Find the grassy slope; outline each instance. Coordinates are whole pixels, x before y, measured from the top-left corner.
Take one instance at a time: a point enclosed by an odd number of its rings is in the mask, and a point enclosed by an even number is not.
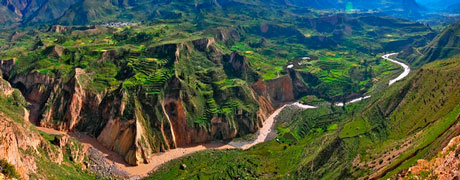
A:
[[[45,134],[47,133],[39,132],[46,140],[47,146],[51,148],[46,151],[40,148],[37,153],[30,150],[25,150],[24,153],[31,153],[34,155],[35,161],[37,165],[37,173],[32,174],[30,178],[41,178],[57,180],[65,179],[86,180],[99,179],[103,179],[92,173],[86,170],[82,170],[82,164],[77,163],[73,161],[72,162],[71,151],[82,151],[82,146],[76,139],[71,139],[75,146],[65,146],[63,153],[63,159],[62,164],[58,164],[53,162],[50,158],[47,151],[53,151],[56,147],[51,142],[56,138],[55,135]],[[76,148],[78,149],[71,149]]]
[[[435,61],[435,60],[444,59],[460,54],[460,23],[457,23],[444,28],[442,32],[438,35],[428,44],[422,48],[418,48],[410,49],[400,55],[407,59],[412,66],[417,67],[427,63]]]
[[[352,121],[342,129],[342,135],[350,131],[353,137],[343,136],[349,142],[364,144],[358,146],[361,156],[361,160],[367,162],[375,159],[390,163],[385,169],[396,169],[389,172],[389,175],[393,174],[405,167],[419,157],[423,157],[429,155],[427,152],[433,149],[432,145],[443,141],[443,132],[456,122],[456,116],[459,112],[457,107],[460,101],[457,95],[459,90],[456,83],[460,77],[457,72],[459,67],[457,64],[460,58],[454,58],[449,60],[436,62],[423,67],[411,76],[410,80],[398,84],[393,88],[391,88],[381,96],[380,100],[374,101],[372,105],[367,108],[361,113],[353,118],[356,121],[363,121],[372,126],[371,130],[363,132],[349,125],[356,122]],[[398,152],[398,149],[405,144],[409,144],[409,148],[403,152]],[[395,153],[395,157],[391,156],[390,160],[384,158],[389,157],[383,154]],[[379,167],[376,163],[370,166]]]

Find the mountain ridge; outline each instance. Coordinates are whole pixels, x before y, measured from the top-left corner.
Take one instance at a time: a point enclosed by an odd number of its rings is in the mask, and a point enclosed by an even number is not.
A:
[[[425,47],[419,48],[409,48],[404,51],[400,56],[402,58],[407,59],[407,61],[417,67],[430,62],[437,60],[445,59],[460,54],[460,21],[458,23],[451,25],[445,29],[440,33],[429,43]]]
[[[289,0],[273,0],[266,2],[255,0],[240,1],[236,0],[228,0],[185,2],[178,3],[174,1],[165,2],[153,0],[133,1],[114,1],[106,0],[102,1],[80,0],[55,0],[41,1],[37,0],[31,1],[9,0],[3,0],[1,4],[5,13],[0,16],[0,20],[4,23],[18,23],[23,25],[44,23],[49,24],[55,24],[78,25],[117,21],[121,20],[128,21],[149,21],[149,19],[140,15],[154,16],[155,11],[173,15],[178,12],[172,12],[171,10],[176,9],[181,11],[181,15],[190,13],[197,15],[201,14],[197,10],[209,8],[219,8],[224,10],[228,8],[235,8],[243,4],[247,7],[251,4],[264,8],[277,6],[283,9],[291,7],[300,8],[333,9],[342,11],[346,11],[347,4],[351,8],[365,10],[363,11],[380,9],[386,11],[390,14],[404,14],[407,12],[408,17],[418,17],[422,8],[413,0],[395,0],[383,3],[379,2],[373,2],[369,3],[357,0],[346,3],[339,1],[332,0],[328,1],[321,1],[313,0],[309,1]],[[153,11],[146,12],[147,8],[142,8],[142,6],[150,7]],[[401,12],[397,9],[404,9]],[[163,7],[173,7],[169,9]]]

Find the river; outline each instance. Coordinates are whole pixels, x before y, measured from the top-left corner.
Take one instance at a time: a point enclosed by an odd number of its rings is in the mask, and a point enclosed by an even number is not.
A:
[[[392,62],[399,65],[404,68],[404,72],[397,77],[397,78],[390,80],[389,85],[390,86],[396,82],[401,80],[408,76],[410,72],[410,67],[407,65],[403,63],[396,60],[390,58],[390,56],[397,55],[400,53],[389,53],[391,54],[386,54],[382,56],[382,58]]]

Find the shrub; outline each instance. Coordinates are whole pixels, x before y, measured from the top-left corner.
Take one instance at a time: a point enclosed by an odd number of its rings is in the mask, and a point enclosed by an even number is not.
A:
[[[2,159],[1,161],[0,159],[0,172],[5,175],[11,178],[19,178],[19,176],[17,172],[16,171],[15,167],[10,164],[6,160]]]
[[[13,98],[16,106],[21,106],[25,107],[27,106],[27,102],[20,91],[17,89],[15,89],[13,93]]]

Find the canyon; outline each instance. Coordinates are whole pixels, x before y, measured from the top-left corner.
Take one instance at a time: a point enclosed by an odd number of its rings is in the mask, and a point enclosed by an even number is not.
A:
[[[457,17],[448,17],[423,6],[412,0],[391,0],[383,2],[277,0],[201,0],[197,1],[125,0],[118,1],[68,0],[0,0],[0,178],[33,179],[305,179],[378,179],[453,177],[444,175],[459,163],[455,161],[459,132],[458,61],[459,23],[453,23]]]
[[[43,87],[33,91],[39,92],[22,91],[30,94],[23,94],[26,96],[31,108],[31,114],[25,109],[25,116],[27,120],[33,124],[37,125],[37,129],[48,134],[59,135],[68,135],[80,141],[85,147],[85,149],[94,148],[102,153],[107,163],[116,165],[118,169],[127,173],[129,177],[136,178],[146,177],[152,171],[153,171],[163,164],[175,159],[200,151],[214,149],[219,150],[239,148],[245,150],[260,143],[271,140],[277,136],[274,129],[275,122],[275,118],[285,107],[306,109],[317,108],[314,106],[304,105],[297,102],[284,105],[273,111],[267,111],[270,115],[266,117],[262,114],[261,124],[256,133],[254,138],[246,141],[242,140],[234,140],[229,142],[221,141],[215,141],[198,145],[189,144],[177,146],[163,152],[156,153],[148,157],[144,157],[144,163],[139,163],[133,166],[127,161],[126,157],[110,148],[103,136],[96,138],[77,132],[73,132],[76,122],[75,118],[68,123],[57,126],[39,122],[39,112],[37,107],[43,102],[38,96],[43,96],[44,91]],[[39,82],[52,84],[51,78],[42,76],[35,74],[26,77],[22,77],[18,80],[12,82],[16,84],[24,84],[18,87],[33,89],[31,84]],[[73,95],[71,103],[77,105],[70,105],[70,117],[78,115],[82,107],[81,97],[83,93],[81,89],[75,89],[77,96]],[[265,83],[258,82],[254,85],[261,94],[271,91],[265,86],[270,86],[274,89],[279,89],[274,85],[265,85]],[[2,61],[2,70],[9,72],[13,68],[14,60]],[[77,88],[82,88],[78,78],[85,73],[80,69],[76,69],[74,79]],[[292,93],[291,86],[288,81],[283,83],[279,86],[282,91],[277,93],[285,94],[285,88]],[[370,98],[370,96],[350,100],[346,105],[359,102],[366,99]],[[407,76],[409,74],[405,72],[390,82],[398,81]],[[292,94],[286,99],[282,98],[282,100],[279,104],[293,100]],[[109,122],[108,126],[112,133],[120,134],[113,127]],[[381,56],[385,59],[389,59],[389,56],[396,55],[396,53]],[[398,61],[392,60],[398,64],[404,64]],[[129,138],[119,143],[130,141]],[[271,104],[267,109],[274,108]],[[335,106],[344,106],[339,103]],[[279,80],[275,80],[272,82],[279,82]],[[101,134],[106,130],[104,129]]]

